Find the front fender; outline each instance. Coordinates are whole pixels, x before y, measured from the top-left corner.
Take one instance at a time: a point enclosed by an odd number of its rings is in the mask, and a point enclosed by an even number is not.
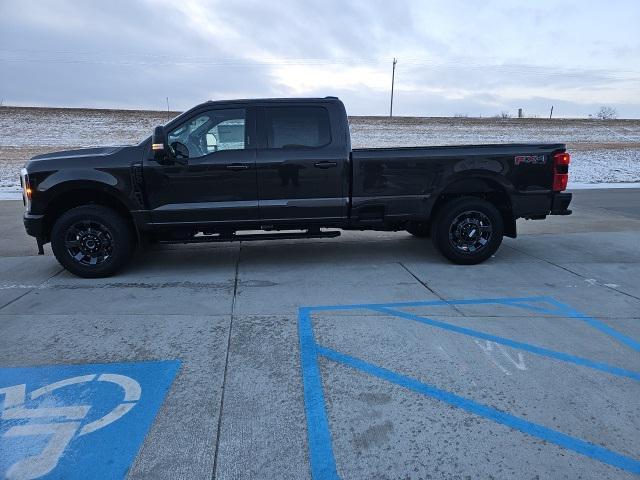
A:
[[[36,214],[44,214],[47,207],[61,195],[74,191],[88,191],[105,194],[113,197],[124,205],[129,210],[136,210],[140,208],[131,194],[132,189],[130,180],[125,176],[97,169],[65,169],[52,173],[33,186],[32,208],[31,213]]]

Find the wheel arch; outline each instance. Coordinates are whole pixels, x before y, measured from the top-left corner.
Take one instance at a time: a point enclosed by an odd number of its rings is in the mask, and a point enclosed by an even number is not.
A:
[[[56,192],[51,195],[51,199],[48,203],[43,215],[43,234],[45,241],[49,241],[53,226],[58,218],[65,212],[76,207],[86,205],[100,205],[113,209],[125,218],[130,227],[139,241],[140,232],[128,206],[115,189],[99,182],[85,182],[80,185],[75,184],[60,185]]]
[[[482,198],[490,202],[498,209],[502,216],[504,225],[504,232],[505,236],[516,238],[517,232],[515,218],[513,212],[513,206],[509,191],[513,188],[510,184],[506,184],[503,177],[494,178],[490,176],[482,175],[474,175],[455,179],[450,182],[436,195],[430,214],[430,219],[434,219],[441,207],[453,198],[466,197],[475,197]]]

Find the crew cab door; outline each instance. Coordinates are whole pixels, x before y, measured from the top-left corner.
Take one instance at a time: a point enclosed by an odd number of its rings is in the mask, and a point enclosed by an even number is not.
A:
[[[170,127],[167,133],[168,143],[178,155],[186,155],[186,165],[179,164],[161,165],[150,159],[146,161],[144,170],[145,184],[153,224],[206,224],[258,220],[258,210],[255,162],[256,151],[250,140],[255,137],[255,114],[253,110],[242,108],[216,108],[196,112],[178,125]]]
[[[258,130],[260,137],[256,160],[260,219],[265,225],[305,221],[330,222],[345,219],[348,200],[348,154],[345,149],[345,139],[332,132],[332,121],[329,108],[321,105],[278,105],[262,107],[258,115]]]

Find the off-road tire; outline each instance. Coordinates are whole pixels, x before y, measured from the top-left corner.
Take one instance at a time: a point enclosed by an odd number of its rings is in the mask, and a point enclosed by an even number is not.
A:
[[[129,224],[123,216],[111,208],[99,205],[85,205],[70,209],[61,215],[54,223],[51,234],[51,242],[53,253],[61,265],[70,272],[78,276],[86,278],[96,278],[107,277],[113,274],[129,262],[134,251],[134,238],[132,230]],[[100,249],[96,255],[92,250],[87,250],[87,245],[95,249],[97,244]],[[95,254],[96,264],[91,265]]]
[[[497,208],[491,203],[481,198],[473,197],[461,197],[452,200],[443,205],[438,211],[432,225],[431,235],[433,244],[441,253],[445,257],[453,263],[464,265],[478,264],[490,258],[497,250],[502,242],[504,230],[503,218]],[[473,235],[479,235],[474,230],[475,221],[481,230],[480,237],[472,237],[457,234],[466,229]],[[487,230],[490,230],[490,235],[485,238]]]

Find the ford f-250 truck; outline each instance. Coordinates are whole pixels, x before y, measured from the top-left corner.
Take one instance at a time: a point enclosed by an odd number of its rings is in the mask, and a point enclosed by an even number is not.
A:
[[[36,237],[40,254],[43,244],[50,242],[57,260],[70,272],[83,277],[110,276],[129,261],[136,247],[153,242],[178,243],[336,237],[343,230],[407,231],[417,237],[430,237],[438,250],[455,264],[478,264],[494,254],[505,236],[516,237],[516,218],[542,219],[549,215],[568,215],[571,193],[565,193],[570,157],[563,144],[520,144],[351,149],[348,120],[343,103],[335,97],[318,98],[211,101],[195,107],[154,130],[153,135],[137,145],[83,149],[38,155],[29,161],[21,173],[25,207],[24,222],[28,234]]]

